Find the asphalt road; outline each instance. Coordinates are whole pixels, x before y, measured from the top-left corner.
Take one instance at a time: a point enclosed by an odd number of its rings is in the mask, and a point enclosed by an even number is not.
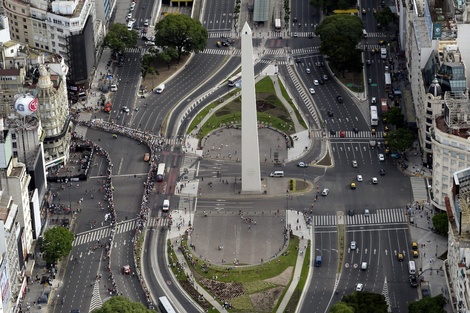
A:
[[[300,37],[306,37],[308,33],[314,33],[315,29],[315,25],[321,21],[321,12],[310,5],[309,1],[295,0],[291,1],[290,10],[291,8],[290,23],[290,29],[291,33],[296,33]]]
[[[222,0],[220,1],[215,1],[209,2],[211,3],[206,2],[203,21],[202,22],[203,26],[210,32],[221,32],[228,31],[232,30],[233,17],[233,13],[235,5],[235,0]]]

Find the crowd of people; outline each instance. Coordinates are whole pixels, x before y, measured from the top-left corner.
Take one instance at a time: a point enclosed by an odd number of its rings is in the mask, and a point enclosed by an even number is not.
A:
[[[137,245],[139,241],[137,239],[141,234],[146,224],[151,209],[149,203],[150,194],[154,186],[154,179],[153,174],[157,169],[159,160],[158,156],[158,152],[162,150],[165,141],[162,137],[154,135],[146,131],[141,131],[115,124],[106,122],[102,120],[95,119],[90,121],[80,121],[79,123],[84,125],[112,133],[114,137],[118,135],[123,135],[138,141],[142,144],[146,145],[151,149],[150,169],[144,184],[144,193],[142,197],[142,201],[140,211],[137,220],[137,227],[134,241],[134,266],[138,278],[142,287],[145,292],[149,308],[154,308],[153,302],[150,296],[150,292],[145,283],[138,264],[139,256],[136,254],[139,253]],[[105,184],[103,187],[105,191],[105,199],[108,203],[108,208],[111,214],[111,226],[116,227],[115,218],[116,218],[113,201],[113,191],[111,178],[112,168],[111,160],[108,153],[104,151],[101,147],[95,145],[97,151],[105,152],[105,155],[108,162],[108,167]],[[107,256],[108,262],[107,269],[111,269],[111,259],[109,256],[112,251],[108,251]],[[113,283],[115,293],[119,294],[116,287],[114,279],[111,272],[110,276]],[[112,231],[112,236],[110,239],[110,247],[113,243],[115,231]]]

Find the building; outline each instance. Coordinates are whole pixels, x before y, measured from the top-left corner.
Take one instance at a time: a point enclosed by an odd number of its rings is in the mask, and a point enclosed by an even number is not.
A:
[[[446,259],[449,276],[448,278],[450,286],[450,297],[451,303],[456,312],[470,312],[470,212],[470,168],[465,168],[454,173],[452,179],[452,186],[450,187],[449,194],[446,198],[446,210],[449,221],[447,261]]]

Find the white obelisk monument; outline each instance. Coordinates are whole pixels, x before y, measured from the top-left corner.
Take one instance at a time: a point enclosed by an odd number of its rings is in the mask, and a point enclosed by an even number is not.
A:
[[[242,29],[241,38],[241,72],[242,76],[241,99],[241,129],[242,127],[241,142],[242,184],[241,193],[261,193],[261,185],[260,164],[256,103],[253,54],[252,31],[246,22]]]

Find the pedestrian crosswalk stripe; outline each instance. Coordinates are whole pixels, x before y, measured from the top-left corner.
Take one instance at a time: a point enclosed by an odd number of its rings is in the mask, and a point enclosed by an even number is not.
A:
[[[368,217],[362,214],[357,214],[353,216],[346,215],[346,225],[363,225],[378,224],[401,223],[407,223],[408,221],[405,209],[398,208],[396,209],[379,209],[375,212],[371,212]],[[337,215],[318,215],[313,217],[313,222],[315,226],[337,226]]]
[[[317,37],[314,32],[293,32],[291,33],[296,33],[297,37],[308,37],[310,36]]]
[[[203,55],[204,54],[227,55],[239,55],[241,54],[241,50],[239,49],[229,49],[223,48],[215,49],[207,48],[202,51]]]
[[[112,226],[106,226],[78,234],[77,234],[71,246],[76,246],[104,239],[110,237],[112,234]],[[129,220],[116,224],[116,234],[118,234],[133,230],[135,230],[137,225],[137,219]]]
[[[372,33],[367,33],[367,37],[386,37],[386,33],[384,32],[370,32]]]
[[[345,135],[344,137],[340,137],[340,131],[336,131],[336,132],[337,133],[333,134],[328,131],[326,132],[321,130],[317,130],[312,132],[312,136],[315,138],[322,138],[327,136],[330,138],[365,138],[369,139],[371,138],[382,139],[383,137],[383,132],[377,132],[373,135],[371,131],[358,131],[357,133],[353,131],[345,131]]]
[[[220,39],[230,38],[232,37],[232,33],[230,32],[209,32],[208,37],[211,38],[222,38]]]

